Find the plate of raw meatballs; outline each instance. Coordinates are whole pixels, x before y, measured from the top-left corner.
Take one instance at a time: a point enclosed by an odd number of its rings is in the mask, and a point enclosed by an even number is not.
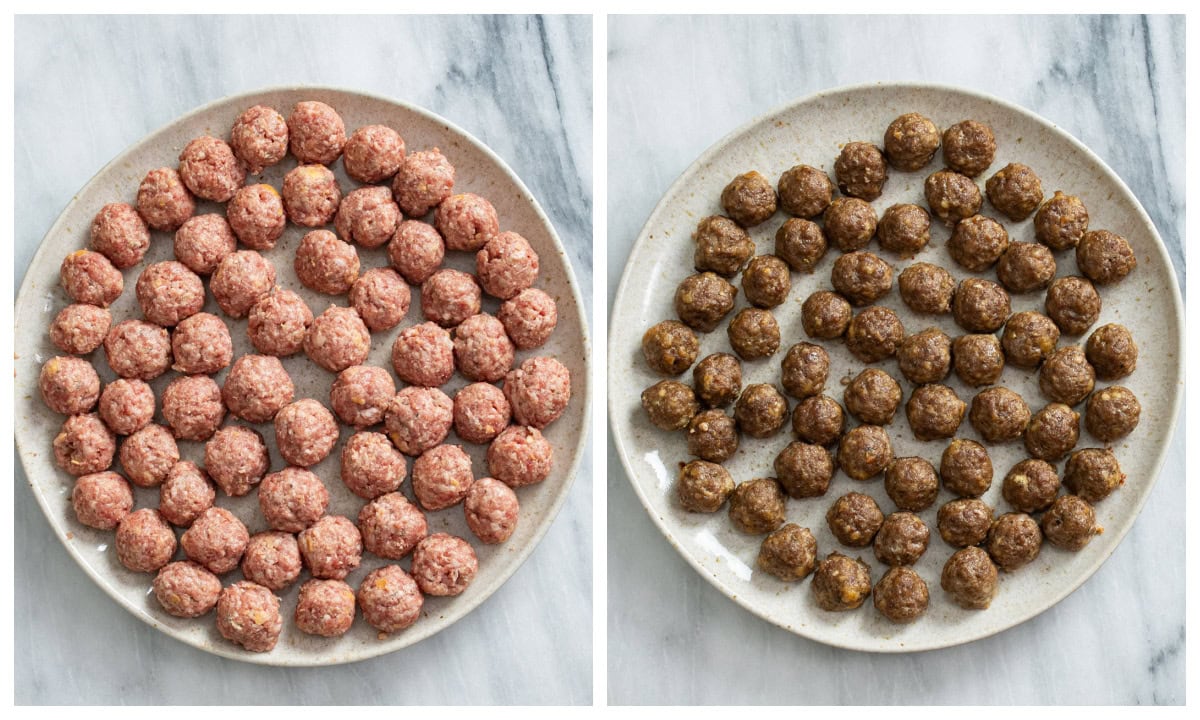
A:
[[[288,87],[226,98],[191,112],[142,140],[107,165],[73,199],[41,243],[17,299],[17,445],[34,493],[61,540],[87,573],[135,616],[191,645],[228,657],[275,665],[325,665],[376,656],[418,642],[465,616],[500,586],[532,551],[566,498],[586,434],[588,340],[574,275],[553,228],[532,195],[501,159],[469,134],[427,111],[385,98],[334,89]]]
[[[1165,247],[1135,196],[1097,156],[1049,121],[999,99],[944,86],[876,84],[822,92],[759,118],[716,143],[683,173],[654,210],[632,250],[614,305],[609,354],[610,417],[616,445],[635,490],[655,523],[697,572],[750,611],[792,632],[830,645],[879,652],[917,651],[968,642],[1009,628],[1049,608],[1085,581],[1118,546],[1151,491],[1173,429],[1181,393],[1181,298]]]

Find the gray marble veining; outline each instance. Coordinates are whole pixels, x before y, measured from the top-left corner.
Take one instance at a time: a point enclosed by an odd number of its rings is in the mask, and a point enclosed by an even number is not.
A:
[[[609,19],[609,198],[608,289],[611,302],[633,239],[668,185],[711,143],[763,112],[821,89],[868,82],[898,80],[938,82],[974,88],[1015,102],[1053,121],[1091,148],[1125,180],[1151,216],[1170,251],[1181,285],[1184,279],[1184,20],[1165,17],[824,17],[614,17]],[[1184,533],[1184,424],[1181,417],[1160,478],[1132,531],[1100,570],[1069,598],[1032,620],[992,638],[956,648],[908,656],[881,656],[833,649],[792,635],[745,612],[697,574],[658,533],[633,493],[614,448],[608,444],[609,694],[610,703],[851,703],[855,704],[1092,703],[1184,703],[1185,607],[1181,556]]]
[[[18,286],[44,232],[78,188],[111,158],[150,131],[211,100],[260,87],[287,84],[334,85],[406,99],[444,116],[485,142],[511,166],[540,201],[570,253],[585,305],[591,315],[591,20],[584,17],[162,17],[114,16],[110,17],[24,17],[17,20],[16,75],[16,280]],[[15,484],[16,592],[16,699],[18,703],[94,704],[371,704],[375,703],[590,704],[592,657],[592,482],[589,450],[564,507],[535,552],[497,593],[456,625],[411,648],[363,663],[320,669],[273,669],[230,661],[192,649],[139,622],[92,584],[53,536],[30,491],[18,461]]]

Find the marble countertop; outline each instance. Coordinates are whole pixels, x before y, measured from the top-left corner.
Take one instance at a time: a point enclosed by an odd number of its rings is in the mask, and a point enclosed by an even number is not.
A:
[[[493,148],[528,185],[554,223],[570,255],[589,317],[591,313],[592,114],[590,18],[584,17],[236,17],[25,17],[17,18],[16,71],[16,281],[18,286],[43,234],[77,190],[112,157],[149,132],[207,101],[264,86],[303,84],[341,86],[401,98],[445,116]],[[319,669],[274,669],[222,659],[184,645],[138,621],[87,579],[50,531],[17,461],[15,485],[15,602],[16,702],[23,704],[459,704],[590,704],[592,695],[592,477],[589,451],[560,514],[533,554],[498,592],[456,625],[411,648],[365,662]]]
[[[1183,286],[1184,172],[1184,20],[1180,18],[1041,16],[1033,18],[845,17],[614,17],[609,20],[608,112],[609,160],[608,292],[611,303],[629,250],[642,224],[669,185],[705,148],[758,114],[821,89],[877,81],[930,81],[970,87],[1015,102],[1057,123],[1096,152],[1130,186],[1160,230]],[[1160,477],[1134,528],[1098,572],[1067,599],[1034,619],[999,635],[960,647],[913,655],[882,656],[834,649],[785,632],[740,608],[692,570],[654,527],[630,486],[611,441],[608,446],[608,695],[610,704],[694,704],[789,703],[840,704],[1110,703],[1184,703],[1185,593],[1181,540],[1184,536],[1184,423],[1181,415]]]

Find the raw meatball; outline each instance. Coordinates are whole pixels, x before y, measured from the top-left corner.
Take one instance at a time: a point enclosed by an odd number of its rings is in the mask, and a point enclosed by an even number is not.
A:
[[[1070,551],[1079,551],[1091,541],[1092,537],[1103,530],[1096,525],[1094,509],[1088,502],[1074,495],[1065,495],[1057,498],[1041,519],[1041,527],[1045,540],[1062,549]]]
[[[367,427],[382,422],[384,415],[395,393],[395,383],[385,369],[372,366],[357,365],[349,367],[341,372],[335,380],[330,391],[330,404],[334,412],[342,422],[357,428]]]
[[[358,599],[364,618],[371,626],[384,633],[398,632],[410,626],[419,619],[423,600],[423,596],[415,581],[398,566],[390,565],[378,568],[367,575],[359,586]]]
[[[818,345],[804,342],[791,346],[783,358],[781,365],[781,382],[785,392],[794,397],[801,399],[820,394],[824,389],[828,377],[830,362],[828,354],[824,348]]]
[[[400,164],[392,185],[393,195],[405,215],[412,217],[422,217],[451,195],[455,178],[455,169],[437,147],[433,149],[407,154]]]
[[[1001,342],[1007,361],[1019,367],[1034,368],[1055,351],[1060,334],[1059,329],[1049,317],[1035,311],[1024,311],[1012,315],[1007,321],[1001,338]]]
[[[39,376],[39,389],[44,402],[52,411],[66,415],[75,415],[88,412],[94,407],[101,393],[100,379],[94,367],[88,362],[80,358],[59,356],[52,358],[42,366]]]
[[[1085,425],[1089,433],[1102,442],[1110,443],[1129,434],[1138,424],[1141,411],[1141,407],[1135,395],[1127,388],[1120,386],[1112,386],[1093,393],[1087,401],[1085,416]]]
[[[846,347],[853,356],[866,363],[877,362],[894,355],[904,337],[904,329],[898,315],[892,309],[881,306],[873,305],[863,310],[851,320],[846,333]]]
[[[353,623],[356,612],[355,593],[349,585],[340,580],[314,580],[306,581],[300,588],[294,617],[297,628],[304,633],[326,637],[338,637],[346,633]]]
[[[514,488],[541,482],[549,476],[553,460],[553,448],[537,428],[522,426],[510,426],[502,431],[489,445],[486,456],[489,475]]]
[[[900,274],[898,280],[898,287],[900,295],[905,304],[915,312],[929,314],[945,314],[950,312],[956,283],[950,273],[940,266],[922,262],[906,267]]]
[[[994,136],[989,126],[981,122],[973,120],[965,120],[950,126],[943,134],[942,143],[944,161],[950,169],[971,177],[977,176],[989,167],[993,160],[996,148]]]
[[[1005,288],[1014,293],[1025,293],[1045,289],[1055,276],[1057,268],[1052,252],[1046,247],[1037,243],[1013,242],[999,260],[996,269],[997,278]]]
[[[804,164],[793,167],[783,173],[778,182],[778,205],[786,212],[799,218],[812,218],[821,214],[831,203],[833,192],[833,184],[826,172]]]
[[[749,262],[742,275],[742,285],[747,301],[758,307],[770,308],[778,306],[786,300],[791,287],[789,266],[781,259],[771,255],[762,255],[754,258]]]
[[[259,483],[269,468],[269,456],[263,437],[258,431],[244,426],[230,425],[217,431],[205,446],[204,457],[205,467],[216,484],[229,496],[236,497],[247,494],[255,484]]]
[[[676,492],[681,506],[689,512],[712,513],[720,509],[735,489],[735,483],[727,470],[720,465],[703,460],[694,460],[687,463],[680,469],[676,485]]]
[[[501,389],[489,383],[473,383],[458,390],[453,399],[453,427],[459,438],[469,443],[484,444],[490,442],[509,424],[511,417],[511,406]],[[645,393],[643,393],[643,404],[654,419],[655,413],[645,402]],[[698,404],[695,410],[688,414],[688,420],[698,409]],[[684,422],[674,430],[687,426]],[[665,414],[673,414],[674,410],[667,410]],[[693,395],[692,402],[696,403]]]
[[[940,138],[938,128],[930,119],[918,113],[904,113],[890,123],[884,135],[884,149],[888,162],[901,171],[916,171],[928,164],[940,145]]]
[[[739,398],[735,406],[735,417],[739,430],[750,437],[761,438],[772,437],[788,419],[788,403],[774,386],[767,384],[753,384],[748,386]]]
[[[358,516],[358,524],[362,533],[364,546],[367,550],[382,558],[399,559],[409,554],[428,533],[426,518],[420,509],[399,492],[390,492],[381,495],[364,506]]]
[[[296,104],[287,120],[290,153],[301,163],[318,163],[325,165],[332,163],[341,154],[346,143],[345,126],[341,117],[330,105],[317,101],[303,101]]]
[[[329,501],[329,495],[320,478],[308,470],[298,467],[287,467],[280,471],[268,474],[262,480],[258,493],[259,506],[263,517],[269,527],[274,530],[292,533],[300,532],[323,516]]]
[[[527,359],[505,376],[503,390],[511,406],[514,420],[519,424],[532,426],[540,430],[559,418],[567,406],[571,395],[570,374],[567,368],[554,358],[544,357],[535,357]]]
[[[274,266],[255,250],[233,252],[222,260],[212,275],[209,286],[213,296],[221,310],[231,317],[236,318],[244,317],[258,300],[270,293],[275,284],[276,274]]]
[[[427,279],[421,288],[421,306],[423,315],[426,320],[435,322],[443,327],[454,327],[469,317],[478,314],[481,309],[481,290],[473,275],[457,270],[446,268],[437,271]]]
[[[843,611],[855,609],[861,606],[871,594],[870,567],[860,559],[852,559],[834,551],[818,564],[812,580],[812,590],[815,601],[820,608],[827,611]]]
[[[282,627],[282,620],[279,610],[280,600],[268,589],[253,582],[241,581],[223,589],[217,604],[217,627],[222,636],[252,652],[268,652],[276,646]]]
[[[471,458],[457,445],[439,445],[423,452],[414,462],[412,473],[412,488],[418,501],[426,510],[441,510],[457,504],[464,499],[474,479],[471,464]]]
[[[444,533],[435,533],[421,541],[413,552],[412,574],[423,594],[435,596],[456,596],[462,594],[474,578],[478,568],[478,560],[470,544],[461,538]]]
[[[1050,403],[1034,415],[1026,432],[1025,441],[1026,450],[1032,457],[1053,462],[1062,458],[1075,447],[1079,436],[1079,414],[1063,403]]]
[[[860,425],[847,432],[843,437],[838,447],[837,462],[846,475],[856,480],[867,480],[883,472],[893,458],[890,439],[885,429],[874,425]]]
[[[291,402],[294,396],[294,384],[279,359],[273,356],[257,355],[243,355],[235,361],[226,377],[222,390],[222,397],[230,412],[241,419],[254,423],[262,423],[271,421],[280,408]]]
[[[79,250],[66,255],[60,267],[60,282],[67,295],[75,302],[106,308],[120,296],[124,288],[123,274],[104,255],[88,250]]]
[[[792,582],[801,580],[811,574],[816,564],[817,544],[810,530],[793,523],[789,523],[771,534],[762,543],[756,562],[759,568],[783,581]]]
[[[553,299],[543,291],[535,288],[528,288],[500,305],[497,315],[517,350],[527,350],[541,347],[553,332],[557,323],[557,308]]]
[[[176,327],[171,336],[172,353],[174,361],[172,368],[178,372],[186,374],[215,374],[231,364],[233,357],[232,337],[226,324],[217,316],[209,313],[199,312],[181,321]]]
[[[112,327],[104,342],[105,353],[109,365],[119,377],[136,378],[149,381],[161,375],[169,369],[172,362],[170,336],[165,328],[144,321],[131,319],[123,321]]]
[[[179,461],[173,465],[160,488],[159,497],[159,511],[168,522],[179,527],[189,527],[201,513],[214,505],[216,495],[215,490],[206,472],[193,462],[187,461]]]
[[[454,372],[454,346],[449,332],[431,321],[402,330],[397,336],[393,344],[391,355],[393,368],[399,380],[413,385],[433,387],[442,385],[449,381]]]
[[[476,271],[479,282],[485,292],[503,300],[511,298],[532,285],[538,277],[539,261],[538,256],[525,238],[515,232],[501,232],[490,239],[476,255]]]
[[[776,456],[773,467],[778,480],[790,497],[797,498],[817,497],[824,495],[827,491],[835,469],[832,455],[827,449],[819,445],[792,442]]]
[[[116,436],[95,413],[84,415],[75,415],[67,418],[52,444],[56,465],[70,474],[76,477],[108,470],[116,453]]]
[[[1138,349],[1129,330],[1121,324],[1107,324],[1094,331],[1088,339],[1085,352],[1087,360],[1093,367],[1098,378],[1105,380],[1115,380],[1130,375],[1136,367],[1138,355]]]
[[[500,232],[496,210],[489,201],[478,195],[471,193],[454,194],[445,199],[437,206],[434,225],[442,237],[448,250],[475,252],[480,250]]]
[[[993,509],[981,500],[973,498],[960,498],[946,503],[937,512],[937,525],[940,536],[948,544],[955,547],[964,547],[978,545],[984,542],[993,521]]]
[[[176,437],[183,440],[204,441],[211,437],[224,419],[226,409],[222,400],[221,387],[207,374],[176,377],[164,390],[162,396],[162,414]]]
[[[827,240],[843,252],[857,251],[865,247],[876,233],[878,220],[875,210],[867,201],[856,198],[836,198],[824,213],[824,226]]]
[[[268,531],[255,534],[249,540],[241,563],[242,573],[246,579],[272,590],[282,590],[297,580],[302,570],[302,562],[298,542],[293,534],[274,531]]]
[[[824,232],[821,227],[814,222],[800,218],[792,218],[779,227],[775,236],[775,255],[783,259],[793,272],[812,273],[827,251],[828,245]]]
[[[953,439],[941,455],[940,472],[941,480],[945,489],[957,495],[973,498],[983,495],[991,486],[993,475],[993,468],[987,449],[977,442],[967,439]]]
[[[307,357],[315,363],[330,372],[337,373],[351,366],[366,363],[370,348],[370,334],[365,324],[354,309],[332,305],[315,318],[306,333],[303,345]]]
[[[339,236],[347,243],[356,243],[365,248],[375,248],[383,246],[393,237],[402,218],[400,209],[393,200],[391,192],[387,187],[375,186],[361,188],[351,191],[340,203],[334,221]]]
[[[1052,282],[1047,292],[1045,302],[1046,313],[1065,335],[1080,335],[1095,323],[1099,316],[1101,308],[1101,298],[1093,285],[1087,279],[1076,276],[1059,278]]]
[[[360,532],[353,522],[342,516],[325,516],[300,533],[298,542],[303,560],[314,578],[342,580],[361,563],[362,543]]]
[[[176,170],[164,167],[151,170],[140,183],[137,195],[137,211],[146,223],[153,229],[168,232],[174,232],[195,212],[195,202]]]
[[[727,216],[708,216],[701,220],[692,236],[697,245],[694,254],[694,266],[697,271],[711,271],[728,278],[737,274],[755,253],[755,245],[745,230]]]
[[[826,513],[826,521],[833,535],[840,543],[849,547],[868,547],[883,523],[885,517],[872,497],[861,493],[851,492],[837,499]]]
[[[902,510],[917,512],[924,510],[932,506],[936,500],[939,488],[938,476],[931,462],[919,457],[904,457],[893,460],[886,468],[884,483],[885,493]]]
[[[119,560],[124,567],[135,572],[156,572],[170,561],[177,547],[177,541],[172,529],[161,516],[158,511],[150,508],[144,508],[127,515],[117,526],[115,541],[115,549]]]
[[[371,332],[378,332],[388,330],[399,324],[407,313],[411,300],[411,291],[399,274],[389,268],[373,268],[361,275],[354,283],[349,292],[349,301]]]
[[[902,391],[898,382],[884,371],[873,368],[867,368],[861,372],[847,384],[844,392],[843,401],[846,410],[863,423],[875,425],[883,425],[890,424],[902,399]]]
[[[687,277],[679,285],[674,296],[674,308],[677,315],[683,323],[696,330],[703,332],[712,332],[734,307],[737,288],[714,272],[705,272]]]
[[[743,227],[749,228],[760,224],[768,219],[777,211],[777,198],[774,190],[767,178],[757,171],[749,171],[734,178],[723,190],[720,197],[721,206],[729,217]]]
[[[109,203],[102,207],[94,217],[90,227],[89,248],[107,257],[117,269],[129,268],[141,262],[150,246],[151,237],[149,228],[135,209],[126,203]]]
[[[1019,163],[1010,163],[990,177],[986,184],[986,191],[989,201],[994,207],[1013,221],[1020,221],[1025,219],[1036,210],[1043,200],[1043,194],[1040,180],[1031,168]]]
[[[785,498],[780,485],[774,478],[760,478],[738,484],[729,498],[729,517],[735,528],[744,533],[757,535],[769,533],[783,525],[785,518]]]
[[[302,350],[304,338],[314,319],[313,313],[301,297],[295,292],[281,288],[277,288],[268,294],[263,296],[250,308],[248,316],[247,333],[252,344],[260,354],[286,357]]]
[[[1027,405],[1020,395],[1005,387],[993,387],[981,391],[972,400],[969,416],[970,423],[988,443],[1001,443],[1017,439],[1023,434],[1031,419],[1031,413]]]
[[[953,437],[957,431],[966,412],[967,406],[950,387],[940,384],[928,384],[915,388],[906,405],[906,415],[914,437],[923,441]]]
[[[826,394],[803,399],[794,409],[792,419],[793,430],[800,439],[819,445],[830,445],[841,437],[845,424],[844,414],[840,405]]]
[[[989,606],[997,591],[998,577],[997,568],[985,551],[977,547],[967,547],[954,553],[943,567],[940,584],[942,588],[956,605],[968,609],[983,610]]]
[[[651,423],[660,429],[671,431],[683,429],[700,410],[700,405],[690,387],[677,381],[663,380],[645,389],[641,395],[641,403]],[[509,407],[506,400],[505,407]]]
[[[232,571],[238,566],[249,541],[249,534],[244,524],[228,510],[218,507],[210,507],[199,515],[190,527],[183,533],[180,542],[188,558],[202,565],[212,572],[219,575]]]
[[[140,487],[157,487],[164,481],[171,469],[180,459],[178,447],[170,431],[162,425],[150,424],[126,438],[120,446],[119,459],[127,477],[132,483]]]
[[[914,565],[927,549],[930,536],[930,529],[919,517],[911,512],[897,512],[885,517],[874,539],[874,552],[877,559],[889,566]]]
[[[924,580],[915,571],[908,567],[893,567],[879,580],[873,591],[873,600],[876,610],[890,621],[901,624],[914,622],[928,609],[929,597],[928,588]]]
[[[274,419],[275,437],[279,453],[287,463],[302,467],[309,467],[318,463],[330,454],[338,439],[338,424],[332,413],[321,403],[312,399],[302,399],[280,408]]]
[[[720,407],[732,402],[741,394],[741,366],[736,357],[727,353],[715,353],[702,359],[693,369],[693,384],[696,396],[708,407]]]
[[[288,126],[282,115],[273,108],[261,105],[255,105],[242,113],[237,119],[232,127],[230,145],[234,153],[247,167],[249,173],[258,174],[266,167],[277,164],[286,156],[288,147]]]
[[[369,499],[397,490],[407,475],[405,459],[384,434],[375,432],[358,432],[351,436],[344,445],[340,457],[340,476],[345,486],[358,496]]]
[[[1053,401],[1073,406],[1083,401],[1093,389],[1095,384],[1095,372],[1086,359],[1084,351],[1079,346],[1069,346],[1057,350],[1047,357],[1039,372],[1039,386],[1044,396]]]
[[[246,178],[246,169],[235,155],[231,147],[222,140],[209,136],[201,136],[189,142],[179,156],[179,174],[185,186],[197,197],[218,202],[227,202],[238,189],[242,187]]]
[[[1024,513],[1031,513],[1043,511],[1053,502],[1059,490],[1060,482],[1054,466],[1044,460],[1034,459],[1026,459],[1016,464],[1003,479],[1002,494],[1004,498],[1015,510]]]
[[[453,423],[453,403],[447,395],[437,388],[411,386],[404,388],[395,394],[386,411],[385,424],[387,435],[402,453],[415,457],[440,444],[446,437]]]
[[[915,384],[923,384],[939,382],[948,376],[951,368],[951,352],[952,342],[949,336],[937,327],[930,327],[904,338],[897,350],[896,355],[901,372],[907,379]]]
[[[1006,252],[1009,247],[1009,235],[1002,225],[993,219],[982,215],[975,215],[962,220],[955,225],[946,247],[950,255],[961,267],[976,273],[983,272],[992,267]]]
[[[1013,572],[1033,561],[1040,552],[1042,541],[1042,534],[1037,522],[1025,513],[1007,513],[1002,515],[993,522],[987,538],[986,546],[988,553],[999,568],[1007,572]]]
[[[1061,251],[1075,248],[1087,231],[1089,219],[1087,210],[1080,198],[1074,196],[1066,195],[1061,191],[1056,191],[1051,199],[1047,200],[1038,211],[1034,219],[1035,235],[1037,240],[1053,250]]]
[[[239,241],[247,247],[256,250],[268,250],[273,248],[285,229],[288,216],[285,212],[283,199],[273,186],[266,184],[257,184],[239,189],[226,206],[226,220]]]
[[[998,381],[1004,368],[1005,358],[1001,342],[992,334],[972,334],[958,337],[953,341],[952,352],[955,373],[967,386],[976,387],[992,384]]]
[[[81,355],[88,354],[100,347],[111,326],[111,314],[107,309],[87,304],[78,303],[67,306],[57,314],[51,325],[49,335],[54,345],[63,352]]]
[[[306,234],[302,239],[295,253],[294,266],[297,277],[303,285],[319,292],[334,295],[346,294],[358,278],[360,263],[356,250],[352,245],[341,241],[331,232],[324,230],[316,230]]]
[[[152,586],[156,598],[166,612],[176,617],[187,618],[201,617],[211,611],[217,604],[222,588],[219,578],[199,565],[188,561],[180,561],[167,564],[158,571]]]
[[[464,501],[464,509],[467,525],[480,541],[486,544],[498,544],[507,541],[516,528],[519,511],[519,503],[515,492],[506,484],[491,478],[481,478],[472,484]]]
[[[657,372],[668,375],[679,375],[688,369],[695,360],[698,353],[699,341],[692,330],[680,322],[668,320],[659,323],[652,327],[643,335],[642,344],[643,354],[648,365]]]
[[[852,309],[850,303],[838,293],[821,290],[813,293],[802,303],[801,316],[802,327],[807,335],[815,339],[834,339],[843,335],[847,329],[852,318]]]
[[[897,253],[904,257],[909,257],[921,251],[927,244],[930,238],[930,217],[927,211],[917,205],[907,204],[896,204],[886,209],[878,225],[877,231],[880,245],[883,249]]]
[[[329,224],[333,221],[342,197],[341,191],[334,173],[323,165],[307,164],[296,167],[284,177],[282,188],[282,202],[288,218],[292,223],[305,227],[318,227]]]
[[[128,482],[119,473],[108,471],[80,476],[76,481],[71,496],[71,503],[77,519],[82,524],[99,530],[113,530],[130,512],[134,504],[133,492]]]
[[[504,377],[512,367],[515,349],[499,320],[485,312],[468,318],[458,325],[454,332],[454,351],[456,368],[470,381],[494,382]]]
[[[1120,281],[1136,267],[1136,257],[1128,241],[1116,234],[1106,230],[1094,230],[1086,233],[1075,248],[1077,264],[1082,274],[1095,283],[1102,285],[1114,284]]]
[[[977,333],[991,333],[1001,328],[1011,313],[1011,303],[1008,293],[998,284],[989,280],[971,277],[960,282],[954,295],[953,310],[955,321],[968,332]]]
[[[440,266],[444,258],[445,249],[442,237],[432,225],[413,220],[400,221],[387,249],[390,264],[410,283],[419,285],[429,278]]]
[[[1111,449],[1089,448],[1073,452],[1067,462],[1063,477],[1063,484],[1073,493],[1089,503],[1097,503],[1105,498],[1125,481],[1126,476],[1122,471]]]
[[[883,186],[887,179],[887,165],[883,154],[879,148],[869,142],[851,142],[844,145],[834,165],[838,186],[843,194],[869,201],[876,199],[881,195]]]
[[[982,204],[982,196],[976,183],[968,176],[949,170],[940,170],[930,175],[924,182],[924,194],[931,213],[947,224],[951,225],[977,214]]]
[[[345,143],[343,150],[343,164],[348,175],[354,179],[364,183],[376,183],[390,179],[398,170],[405,157],[406,145],[399,133],[386,125],[368,125],[355,130]],[[388,193],[389,201],[391,196],[389,188]]]

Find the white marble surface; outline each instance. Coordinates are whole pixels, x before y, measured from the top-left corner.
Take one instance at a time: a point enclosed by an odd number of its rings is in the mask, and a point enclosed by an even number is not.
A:
[[[698,18],[615,17],[609,19],[609,299],[614,295],[627,254],[642,224],[670,183],[709,145],[760,113],[824,88],[887,80],[931,81],[965,86],[1002,97],[1048,117],[1089,146],[1124,179],[1148,211],[1168,246],[1182,286],[1184,213],[1183,19],[1043,17],[1031,18],[936,17]],[[915,655],[882,656],[838,650],[792,635],[749,614],[695,573],[657,531],[633,493],[611,442],[608,448],[608,660],[610,704],[844,703],[863,704],[1083,703],[1184,703],[1184,429],[1181,417],[1160,478],[1133,529],[1101,570],[1062,603],[1023,625],[970,645]]]
[[[265,86],[309,83],[360,89],[407,100],[447,117],[495,149],[528,185],[555,225],[571,257],[589,315],[591,296],[591,27],[589,18],[354,17],[292,18],[125,18],[18,18],[16,29],[16,203],[16,277],[18,286],[41,237],[70,198],[103,164],[146,133],[212,99]],[[592,636],[592,477],[589,451],[563,509],[536,551],[499,591],[458,624],[406,650],[362,663],[319,669],[276,669],[233,662],[190,648],[137,621],[88,580],[52,534],[27,485],[19,460],[15,479],[16,595],[16,702],[23,704],[211,704],[400,704],[587,704],[591,702]]]

